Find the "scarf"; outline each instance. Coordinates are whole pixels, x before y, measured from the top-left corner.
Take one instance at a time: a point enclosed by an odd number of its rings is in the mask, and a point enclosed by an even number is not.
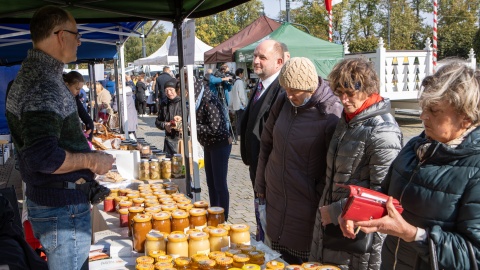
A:
[[[379,102],[383,100],[383,99],[380,95],[375,93],[375,94],[370,95],[364,102],[361,107],[357,109],[354,113],[346,113],[345,111],[345,118],[347,123],[357,115],[363,111],[367,108],[374,104]]]

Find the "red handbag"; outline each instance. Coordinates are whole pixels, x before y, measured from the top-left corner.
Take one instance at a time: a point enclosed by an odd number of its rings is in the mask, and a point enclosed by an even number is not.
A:
[[[363,187],[352,185],[337,185],[350,190],[350,194],[346,204],[342,212],[342,218],[346,220],[361,221],[365,221],[373,219],[378,219],[388,214],[386,207],[386,203],[389,197],[389,196],[379,192]],[[393,203],[397,211],[401,214],[404,210],[397,199],[393,199]]]

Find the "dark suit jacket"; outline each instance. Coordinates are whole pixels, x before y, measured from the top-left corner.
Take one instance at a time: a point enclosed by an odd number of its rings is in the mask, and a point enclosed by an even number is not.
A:
[[[166,97],[164,89],[164,84],[168,81],[172,79],[172,75],[171,77],[170,74],[163,72],[156,78],[155,89],[155,97],[159,99],[158,104],[160,104],[162,100],[166,99]]]
[[[250,165],[251,177],[255,176],[256,169],[260,148],[261,133],[269,115],[271,106],[275,101],[279,93],[286,91],[279,85],[278,76],[267,89],[265,93],[254,104],[253,99],[257,90],[257,86],[251,96],[248,105],[244,112],[241,123],[241,140],[240,145],[242,159],[245,165]]]

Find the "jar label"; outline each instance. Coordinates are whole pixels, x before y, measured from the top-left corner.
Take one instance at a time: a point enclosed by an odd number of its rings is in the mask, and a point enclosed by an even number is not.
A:
[[[205,249],[207,250],[200,250],[195,253],[197,254],[202,254],[208,256],[210,252],[210,249]]]

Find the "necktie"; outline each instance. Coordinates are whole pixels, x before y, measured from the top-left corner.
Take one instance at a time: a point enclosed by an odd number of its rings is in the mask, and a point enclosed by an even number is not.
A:
[[[262,82],[259,82],[257,86],[257,90],[255,94],[253,102],[256,103],[260,97],[264,89],[263,90],[263,86]]]

